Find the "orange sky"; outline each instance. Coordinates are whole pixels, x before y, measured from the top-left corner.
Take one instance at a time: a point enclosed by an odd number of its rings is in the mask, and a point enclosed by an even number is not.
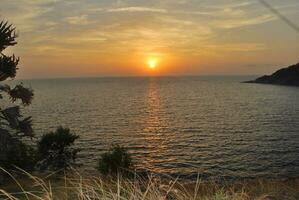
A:
[[[5,53],[14,53],[21,57],[21,62],[19,78],[79,77],[92,76],[141,76],[162,75],[259,74],[270,73],[277,68],[298,62],[299,42],[299,35],[264,7],[258,1],[222,0],[208,1],[178,0],[180,1],[166,0],[162,1],[154,0],[105,0],[101,1],[89,0],[84,1],[70,0],[1,0],[0,16],[17,26],[20,37],[18,38],[19,44]],[[299,24],[299,4],[297,0],[271,0],[271,4],[295,23]],[[153,70],[148,67],[148,59],[157,59],[157,67]]]

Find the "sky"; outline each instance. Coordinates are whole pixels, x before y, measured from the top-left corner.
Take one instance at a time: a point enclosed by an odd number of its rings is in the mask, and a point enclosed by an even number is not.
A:
[[[1,0],[0,7],[0,19],[7,20],[15,25],[19,34],[18,45],[5,51],[8,55],[14,53],[21,58],[19,69],[18,78],[31,78],[121,76],[214,75],[251,75],[268,74],[280,68],[299,62],[299,34],[257,0]],[[275,8],[295,24],[299,25],[299,0],[266,0]],[[156,68],[152,70],[148,65],[155,62]]]

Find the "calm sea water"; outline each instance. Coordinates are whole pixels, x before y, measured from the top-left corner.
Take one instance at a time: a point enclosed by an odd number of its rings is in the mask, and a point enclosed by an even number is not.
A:
[[[298,176],[299,170],[299,87],[292,87],[239,83],[253,77],[169,77],[151,78],[102,78],[78,79],[34,80],[26,81],[35,91],[35,98],[31,107],[24,110],[33,116],[36,134],[40,135],[61,125],[69,127],[81,137],[77,144],[81,149],[79,160],[87,170],[96,167],[98,156],[112,144],[122,144],[129,148],[139,168],[144,168],[160,174],[195,176],[199,173],[204,176],[245,177],[268,176]]]

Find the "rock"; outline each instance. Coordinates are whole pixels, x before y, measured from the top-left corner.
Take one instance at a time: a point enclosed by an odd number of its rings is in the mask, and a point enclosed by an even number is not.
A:
[[[286,68],[281,69],[277,71],[271,75],[266,75],[258,78],[255,80],[245,82],[247,83],[256,83],[267,84],[284,85],[295,86],[299,86],[299,63],[295,64]]]

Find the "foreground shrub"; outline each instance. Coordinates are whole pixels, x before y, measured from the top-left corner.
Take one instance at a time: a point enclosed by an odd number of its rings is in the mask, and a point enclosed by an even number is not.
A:
[[[54,170],[65,169],[74,165],[75,164],[76,156],[79,150],[74,147],[75,140],[80,137],[70,132],[70,129],[61,127],[59,127],[55,132],[51,132],[42,136],[42,137],[38,143],[38,151],[40,158],[39,169],[52,169]]]
[[[35,165],[37,161],[37,156],[36,149],[33,148],[28,145],[25,144],[21,141],[17,139],[12,137],[8,134],[4,133],[0,134],[1,143],[2,145],[0,147],[1,151],[0,156],[0,166],[7,170],[15,169],[15,167],[24,169],[28,171],[29,170],[33,170]]]
[[[98,164],[98,169],[102,174],[107,175],[115,175],[118,173],[120,173],[124,175],[128,175],[133,168],[134,167],[131,156],[128,152],[126,148],[125,148],[121,146],[117,145],[110,148],[108,152],[102,154]]]

